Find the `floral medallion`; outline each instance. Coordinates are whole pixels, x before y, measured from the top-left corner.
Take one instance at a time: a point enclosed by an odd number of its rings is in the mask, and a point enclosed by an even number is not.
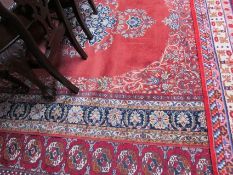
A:
[[[124,121],[127,126],[128,124],[128,127],[133,128],[140,128],[145,127],[145,126],[147,123],[146,119],[147,119],[145,111],[140,110],[137,110],[133,111],[129,111],[128,114],[129,115],[127,120],[125,117],[126,120]]]
[[[146,152],[142,160],[143,168],[144,173],[150,175],[161,175],[163,172],[163,166],[161,157],[155,153],[150,152]]]
[[[64,152],[64,148],[62,144],[58,142],[54,142],[50,143],[46,150],[46,154],[45,161],[47,165],[54,167],[60,165],[60,164],[63,160]]]
[[[29,163],[36,163],[39,158],[41,157],[41,153],[42,147],[41,142],[35,139],[31,139],[27,144],[25,148],[24,157],[24,161],[28,162]]]
[[[111,126],[115,127],[123,125],[122,124],[122,120],[123,118],[122,111],[114,108],[114,109],[109,110],[109,114],[107,116],[108,122]]]
[[[91,125],[97,125],[97,126],[102,124],[104,122],[105,118],[105,114],[103,109],[99,108],[89,108],[89,109],[85,111],[84,119],[86,123],[89,123]]]
[[[191,166],[185,157],[178,155],[172,155],[169,160],[168,162],[169,174],[174,175],[191,175]]]
[[[95,51],[108,49],[112,44],[114,40],[113,34],[119,34],[125,38],[135,38],[144,36],[146,32],[151,26],[155,24],[155,20],[147,15],[147,12],[141,9],[128,9],[124,11],[118,11],[116,12],[112,10],[117,8],[117,1],[106,0],[109,3],[99,3],[97,7],[98,15],[92,15],[92,10],[87,1],[82,2],[80,6],[82,12],[85,17],[87,26],[93,35],[93,39],[89,41],[75,18],[71,19],[71,23],[74,28],[74,33],[76,34],[77,38],[82,46],[83,48],[87,45],[94,46],[96,47]],[[75,56],[75,52],[70,51],[68,56],[72,57]],[[66,10],[68,16],[73,12],[70,8]],[[69,44],[69,41],[66,40],[66,43]],[[66,50],[63,54],[67,54]]]
[[[30,110],[30,105],[26,104],[27,103],[23,103],[21,104],[14,104],[16,105],[12,106],[12,109],[10,113],[10,117],[17,120],[18,119],[23,119],[27,118],[29,114],[31,109]]]
[[[166,129],[169,125],[170,124],[169,120],[169,116],[163,111],[155,111],[149,116],[149,120],[151,125],[151,127],[158,129],[156,128],[161,129]]]
[[[137,166],[138,166],[137,162],[137,158],[135,152],[134,152],[130,150],[125,150],[121,151],[121,152],[118,157],[118,163],[117,167],[120,173],[120,174],[125,175],[134,175],[137,170]]]
[[[50,105],[52,106],[47,107],[47,108],[45,112],[45,116],[46,120],[55,122],[59,122],[59,121],[61,122],[65,120],[68,114],[68,109],[66,105],[54,104]]]
[[[69,123],[76,123],[76,124],[84,122],[83,121],[83,117],[84,113],[83,109],[79,106],[72,106],[69,111],[68,114],[68,115],[67,119]]]
[[[45,113],[45,109],[48,107],[44,104],[37,104],[33,106],[32,105],[31,110],[29,115],[31,120],[41,120],[39,119],[44,118]]]
[[[61,71],[69,75],[70,79],[84,91],[94,91],[112,93],[128,93],[177,95],[189,95],[192,97],[201,94],[201,86],[196,50],[195,40],[189,2],[178,5],[170,1],[158,0],[152,6],[150,1],[144,2],[145,6],[140,6],[137,1],[132,1],[125,7],[123,2],[116,0],[97,0],[98,15],[93,15],[89,5],[85,0],[81,4],[81,9],[86,22],[94,37],[90,42],[88,40],[75,19],[71,19],[77,38],[84,47],[90,58],[85,63],[77,59],[67,59],[79,56],[69,43],[65,46],[62,58],[64,65],[60,67]],[[155,9],[159,8],[164,9],[157,13]],[[151,41],[147,38],[156,38],[156,41]],[[69,15],[73,12],[67,9],[67,14]],[[130,62],[132,66],[124,66]]]
[[[141,9],[127,9],[126,11],[122,12],[121,11],[117,14],[119,15],[118,18],[120,19],[117,25],[117,28],[116,33],[121,34],[123,37],[128,38],[132,38],[143,37],[148,29],[153,25],[156,23],[155,20],[148,16],[146,11],[145,11]]]
[[[16,160],[16,159],[19,155],[21,150],[21,146],[17,138],[10,138],[6,145],[6,147],[4,153],[4,158],[7,160],[12,161]]]
[[[67,159],[68,166],[70,169],[77,170],[82,170],[87,163],[87,152],[86,148],[82,145],[75,145],[69,150],[68,157],[68,161]]]
[[[97,148],[93,153],[93,158],[92,163],[94,172],[99,173],[106,173],[110,172],[110,171],[112,164],[112,156],[110,150],[106,148]]]
[[[177,116],[175,113],[172,115],[171,116],[172,125],[175,129],[182,130],[190,130],[194,129],[194,128],[196,125],[195,115],[191,115],[191,113],[189,112],[180,112]]]

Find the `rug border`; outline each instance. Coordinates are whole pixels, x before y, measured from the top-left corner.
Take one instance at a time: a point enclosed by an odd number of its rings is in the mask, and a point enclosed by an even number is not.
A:
[[[213,173],[216,175],[218,175],[217,161],[215,149],[214,144],[213,131],[211,117],[209,102],[208,98],[207,87],[205,76],[205,73],[203,65],[204,65],[204,60],[202,54],[201,44],[200,39],[201,41],[199,30],[197,19],[197,15],[195,7],[195,0],[190,0],[191,12],[193,20],[194,29],[196,45],[197,47],[198,57],[198,61],[201,78],[202,87],[203,95],[204,106],[206,115],[207,125],[208,134],[209,140],[210,153],[212,164],[213,169]]]

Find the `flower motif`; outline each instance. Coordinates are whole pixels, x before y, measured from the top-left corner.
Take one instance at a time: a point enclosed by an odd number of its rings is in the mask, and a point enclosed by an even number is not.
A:
[[[140,114],[136,111],[135,111],[130,115],[130,119],[129,117],[131,123],[135,126],[139,123],[141,122],[141,118]]]
[[[30,105],[25,103],[17,103],[13,105],[11,110],[10,113],[10,117],[11,117],[18,120],[20,119],[24,119],[29,115],[30,111]]]
[[[119,34],[126,38],[131,38],[140,37],[144,36],[145,32],[155,23],[155,20],[147,15],[147,12],[141,9],[128,9],[123,12],[119,11],[118,10],[116,14],[111,8],[110,3],[106,4],[99,3],[97,7],[98,15],[92,15],[92,9],[86,1],[80,2],[80,9],[82,13],[85,17],[85,21],[90,31],[93,35],[93,40],[88,40],[85,34],[80,26],[78,22],[74,17],[70,21],[73,28],[74,33],[82,47],[84,47],[87,45],[91,46],[96,45],[96,51],[109,48],[112,43],[114,38],[113,34]],[[72,58],[76,53],[69,51],[65,51],[62,53],[70,55]],[[70,9],[65,9],[66,16],[71,16],[72,10]],[[118,7],[117,2],[111,2],[116,8]],[[64,43],[70,45],[70,42],[66,39]]]
[[[120,110],[116,109],[113,109],[109,111],[108,119],[109,123],[113,126],[116,126],[121,124],[122,116],[122,112]]]
[[[128,24],[130,28],[136,28],[140,26],[142,22],[140,18],[136,16],[130,16],[132,17],[128,20],[127,21],[126,23]]]
[[[168,17],[163,20],[164,24],[168,26],[173,30],[178,30],[180,28],[179,21],[179,15],[173,12],[174,13],[171,13],[169,17]]]
[[[150,77],[149,79],[148,77],[148,81],[147,84],[150,85],[158,85],[160,83],[160,79],[157,77]]]
[[[53,109],[51,112],[52,117],[53,116],[56,121],[60,115],[61,117],[62,112],[62,108],[61,110],[60,106],[57,106],[54,108]]]
[[[177,117],[177,123],[181,125],[183,127],[184,127],[190,123],[189,119],[187,115],[185,113],[181,112]]]
[[[79,106],[73,106],[69,111],[67,119],[69,123],[81,123],[83,120],[83,116],[84,112],[82,108]]]
[[[165,112],[161,111],[154,111],[149,117],[150,122],[151,126],[156,128],[157,129],[166,129],[168,127],[169,123],[169,117]]]
[[[50,106],[46,108],[45,114],[45,118],[50,121],[57,122],[63,122],[66,118],[68,114],[68,110],[69,110],[68,106],[59,104],[54,104],[50,105]]]
[[[102,4],[97,5],[98,15],[90,15],[92,12],[92,10],[87,3],[88,2],[83,2],[85,3],[81,3],[80,10],[85,14],[86,18],[86,22],[89,29],[93,35],[93,39],[89,41],[86,37],[84,33],[82,31],[80,26],[78,26],[78,22],[72,22],[73,24],[76,23],[76,27],[77,26],[74,30],[75,35],[77,35],[80,41],[80,43],[84,48],[85,43],[88,42],[89,42],[90,45],[94,45],[96,43],[101,42],[109,33],[108,34],[107,30],[113,28],[114,24],[115,26],[116,21],[115,17],[110,15],[110,13],[112,13],[111,9],[107,6],[105,6]]]
[[[39,120],[43,118],[44,116],[44,114],[46,107],[44,104],[37,104],[33,106],[29,115],[32,120]]]
[[[90,116],[90,120],[91,119],[93,124],[96,123],[100,120],[101,116],[101,115],[98,109],[96,108],[91,112]]]
[[[128,9],[123,12],[120,11],[118,14],[118,18],[119,20],[117,22],[116,33],[121,35],[126,38],[135,38],[144,36],[144,35],[147,30],[148,29],[157,22],[154,19],[147,15],[147,12],[141,9]]]
[[[167,84],[162,84],[162,88],[165,92],[166,91],[171,87]]]

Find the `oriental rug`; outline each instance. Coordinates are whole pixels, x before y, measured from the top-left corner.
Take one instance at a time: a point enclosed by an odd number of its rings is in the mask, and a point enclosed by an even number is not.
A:
[[[0,174],[85,174],[137,175],[148,174],[158,175],[165,174],[195,174],[205,175],[216,174],[232,174],[233,162],[232,148],[233,112],[232,64],[233,18],[230,0],[127,0],[95,0],[99,14],[94,16],[86,0],[81,3],[82,12],[88,26],[95,37],[89,42],[75,19],[70,20],[77,38],[89,56],[88,60],[84,62],[66,39],[60,54],[54,63],[60,71],[82,90],[78,95],[71,94],[64,87],[42,72],[37,72],[44,82],[55,87],[58,93],[54,102],[49,102],[41,98],[40,93],[36,88],[32,87],[30,94],[11,94],[9,84],[1,82],[0,125]],[[67,16],[72,14],[71,9],[66,9]]]

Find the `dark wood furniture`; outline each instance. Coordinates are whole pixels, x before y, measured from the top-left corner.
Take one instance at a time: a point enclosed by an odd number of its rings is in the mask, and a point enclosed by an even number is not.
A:
[[[52,16],[48,14],[50,14],[50,10],[54,10],[59,20],[63,22],[64,25],[66,30],[66,34],[71,42],[73,46],[77,51],[83,59],[87,59],[87,55],[80,45],[76,39],[74,34],[73,33],[72,28],[69,21],[66,17],[64,13],[64,11],[60,2],[60,0],[14,0],[17,4],[18,7],[22,7],[27,8],[25,14],[25,16],[28,16],[33,15],[33,19],[34,19],[40,22],[46,31],[47,31],[48,26],[52,28],[51,24]],[[50,4],[50,6],[48,9],[48,5]]]
[[[85,21],[82,16],[80,9],[80,0],[60,0],[61,3],[63,8],[68,7],[72,7],[72,9],[77,20],[84,32],[89,40],[90,40],[94,37],[93,36],[85,23]],[[93,11],[93,14],[97,14],[98,12],[96,7],[93,1],[94,0],[88,0],[89,3]]]
[[[0,38],[0,54],[5,54],[7,59],[5,61],[3,55],[2,58],[2,74],[4,78],[10,78],[13,82],[15,79],[9,76],[9,72],[16,72],[22,75],[27,78],[41,89],[42,93],[45,97],[51,98],[53,95],[53,91],[42,83],[33,72],[29,63],[30,61],[34,62],[30,57],[26,55],[25,49],[31,54],[38,65],[43,68],[51,75],[60,82],[71,91],[78,94],[79,89],[75,86],[62,75],[53,67],[48,58],[56,53],[56,47],[58,47],[59,40],[63,37],[63,33],[65,32],[65,27],[62,22],[55,27],[50,26],[49,30],[42,28],[46,28],[42,25],[49,22],[48,21],[44,22],[37,22],[44,19],[49,19],[43,16],[42,18],[38,20],[37,18],[28,19],[24,16],[17,12],[13,13],[6,9],[0,2],[0,15],[2,18],[0,25],[0,32],[3,37]],[[37,30],[37,35],[32,35],[37,37],[41,31],[41,36],[47,36],[47,41],[48,47],[50,51],[47,57],[39,48],[35,40],[30,32],[33,32],[33,28]],[[42,30],[38,33],[39,25]],[[21,84],[23,83],[19,81],[15,83]],[[23,43],[20,42],[22,38]]]

